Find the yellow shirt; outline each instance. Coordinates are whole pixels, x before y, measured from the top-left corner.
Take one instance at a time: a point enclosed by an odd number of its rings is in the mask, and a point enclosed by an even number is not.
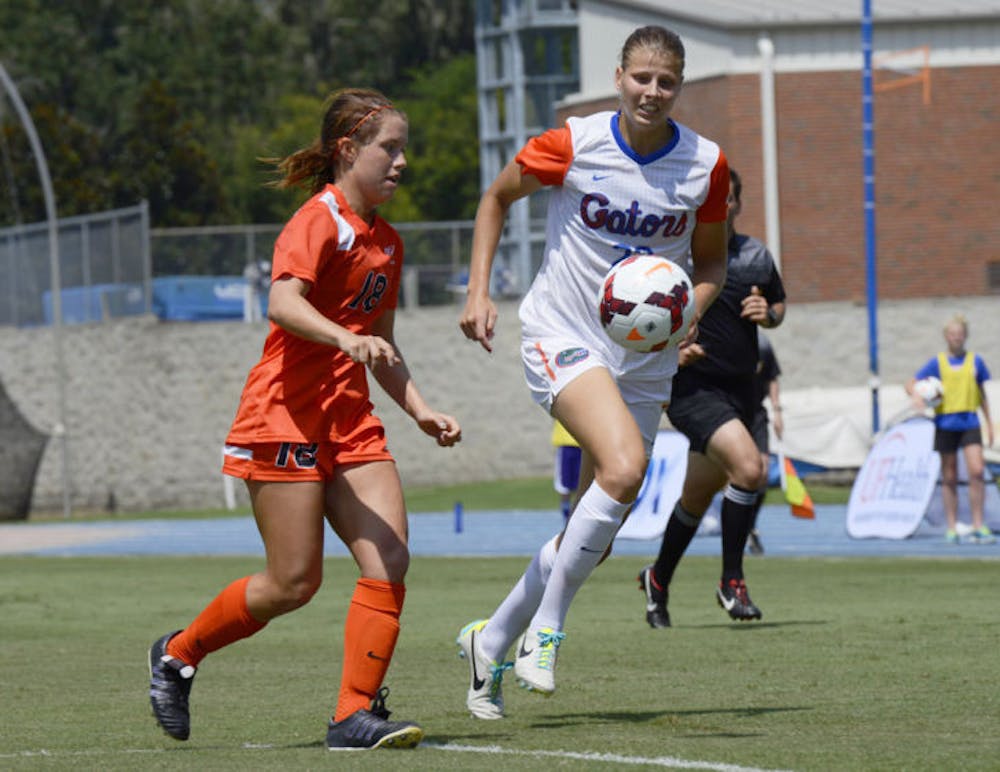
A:
[[[938,353],[938,367],[943,388],[943,398],[941,403],[936,409],[936,414],[946,414],[968,412],[976,413],[981,403],[980,387],[976,380],[975,363],[975,356],[973,352],[967,352],[962,364],[958,367],[954,367],[949,363],[947,353]]]

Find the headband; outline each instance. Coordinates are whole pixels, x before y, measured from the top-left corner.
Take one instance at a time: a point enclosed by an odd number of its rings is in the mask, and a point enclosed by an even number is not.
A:
[[[363,124],[376,114],[385,109],[390,109],[394,106],[390,103],[377,105],[377,106],[371,109],[357,121],[354,125],[344,136],[349,138],[355,134]]]

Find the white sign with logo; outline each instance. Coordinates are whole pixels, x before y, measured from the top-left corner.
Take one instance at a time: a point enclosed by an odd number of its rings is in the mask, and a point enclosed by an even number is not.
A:
[[[886,431],[869,453],[854,482],[847,509],[846,526],[849,536],[856,538],[881,538],[900,539],[907,538],[916,530],[924,516],[939,475],[940,457],[933,449],[934,425],[930,419],[919,417],[900,423]]]
[[[664,430],[659,432],[655,441],[651,458],[642,487],[631,513],[619,532],[617,538],[637,540],[658,539],[662,536],[675,503],[680,498],[685,474],[689,442],[685,436],[676,431]]]

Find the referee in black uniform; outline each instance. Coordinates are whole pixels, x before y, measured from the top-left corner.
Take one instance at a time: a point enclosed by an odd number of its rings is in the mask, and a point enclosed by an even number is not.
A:
[[[733,223],[741,208],[741,180],[731,168],[728,221],[729,234],[727,275],[723,290],[698,323],[698,343],[681,350],[681,366],[674,378],[672,397],[667,413],[672,425],[688,438],[690,445],[683,491],[667,524],[656,562],[640,571],[639,583],[646,596],[646,617],[651,627],[669,627],[668,584],[716,492],[725,488],[721,516],[722,538],[722,573],[716,596],[719,605],[735,620],[761,619],[762,614],[749,597],[743,573],[743,555],[752,519],[757,491],[766,479],[767,471],[750,430],[757,405],[755,376],[758,360],[758,327],[775,328],[782,322],[785,311],[785,293],[780,274],[768,249],[755,238],[734,232]]]

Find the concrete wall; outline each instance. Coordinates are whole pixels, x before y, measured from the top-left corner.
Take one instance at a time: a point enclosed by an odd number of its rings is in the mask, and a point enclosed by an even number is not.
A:
[[[105,510],[112,504],[122,510],[217,507],[224,505],[219,455],[248,369],[257,360],[266,331],[266,324],[216,323],[163,323],[150,317],[64,328],[69,465],[74,510]],[[396,337],[420,388],[433,406],[457,416],[463,425],[464,441],[455,449],[440,449],[373,385],[373,396],[405,483],[417,485],[548,475],[551,462],[550,421],[530,400],[522,377],[516,303],[502,304],[493,355],[463,338],[457,327],[457,305],[398,312]],[[865,306],[845,303],[791,304],[785,325],[771,334],[783,368],[784,390],[865,385],[868,381],[867,312]],[[1000,300],[988,296],[884,302],[879,308],[880,370],[886,388],[898,388],[924,361],[942,347],[941,326],[953,312],[962,311],[971,321],[970,347],[983,355],[1000,378]],[[12,399],[37,428],[51,432],[59,416],[52,329],[4,329],[0,329],[0,377]],[[62,505],[62,460],[60,440],[51,439],[35,482],[34,511],[59,511]],[[246,501],[241,485],[236,486],[241,501]]]

